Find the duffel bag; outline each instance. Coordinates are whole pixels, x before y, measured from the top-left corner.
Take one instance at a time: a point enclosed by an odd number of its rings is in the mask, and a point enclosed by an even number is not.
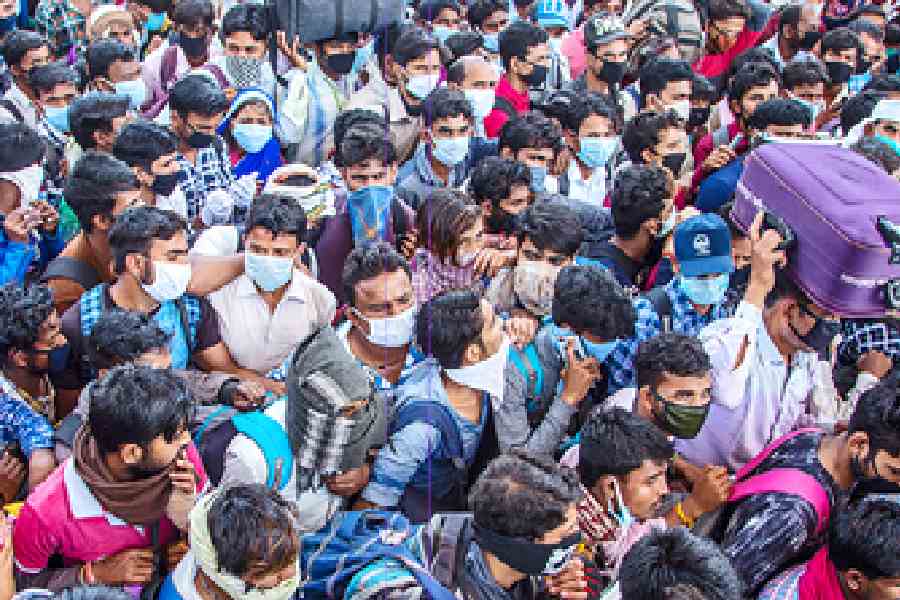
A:
[[[285,31],[291,40],[297,34],[303,43],[310,43],[330,39],[345,33],[371,33],[395,24],[402,23],[405,12],[405,0],[275,0],[276,23],[279,29]]]

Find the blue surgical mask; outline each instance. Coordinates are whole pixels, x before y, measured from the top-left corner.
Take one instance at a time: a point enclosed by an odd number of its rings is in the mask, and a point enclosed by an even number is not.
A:
[[[499,34],[482,33],[483,43],[483,47],[487,50],[492,53],[499,53]]]
[[[529,170],[531,174],[531,180],[530,189],[535,193],[544,193],[546,189],[546,183],[547,171],[546,167],[535,167],[531,166]]]
[[[681,277],[681,288],[692,302],[698,305],[713,305],[717,304],[723,300],[729,284],[729,273],[723,273],[711,278]]]
[[[69,132],[70,128],[69,123],[69,106],[59,107],[46,106],[44,109],[44,115],[47,122],[56,129],[61,132]]]
[[[253,154],[261,151],[273,136],[273,128],[269,125],[249,124],[239,123],[235,125],[232,133],[235,140],[245,152]]]
[[[577,157],[589,168],[596,168],[604,166],[608,163],[618,145],[618,138],[614,136],[612,137],[590,137],[580,138],[580,150]]]
[[[353,74],[360,72],[370,60],[374,53],[374,40],[368,43],[364,46],[356,50],[354,61],[351,71]]]
[[[147,93],[146,86],[142,78],[138,78],[130,81],[120,81],[115,84],[115,93],[121,95],[130,97],[130,109],[138,110],[143,105],[146,100]]]
[[[582,337],[582,345],[587,355],[596,359],[599,364],[604,363],[607,358],[612,352],[618,344],[617,340],[601,343],[594,343]]]
[[[407,91],[414,97],[419,100],[424,100],[438,85],[440,76],[437,72],[433,74],[428,74],[416,75],[409,77],[406,86]]]
[[[607,508],[608,513],[617,521],[622,531],[627,531],[635,520],[631,513],[629,508],[625,504],[623,500],[618,482],[614,479],[614,484],[616,497],[617,511],[611,498],[608,503]]]
[[[434,36],[441,44],[445,44],[448,38],[453,35],[460,32],[444,26],[438,26],[433,26],[432,33]]]
[[[452,137],[450,138],[437,138],[433,139],[432,149],[433,155],[436,159],[448,167],[452,167],[462,162],[467,156],[470,142],[470,138],[466,137]]]
[[[897,142],[892,139],[877,134],[874,138],[890,146],[897,155],[900,155],[900,146]]]
[[[166,12],[160,13],[151,13],[148,17],[146,24],[146,31],[158,31],[162,29],[165,23],[166,17]]]
[[[293,270],[293,257],[280,257],[260,255],[245,251],[245,272],[254,282],[257,286],[265,292],[272,292],[288,283],[291,279]]]

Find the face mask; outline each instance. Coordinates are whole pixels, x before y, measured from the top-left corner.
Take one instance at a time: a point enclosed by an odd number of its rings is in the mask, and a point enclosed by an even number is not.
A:
[[[596,359],[599,364],[602,364],[608,357],[616,347],[619,344],[617,340],[601,343],[594,343],[582,337],[581,342],[585,352],[588,356]]]
[[[530,576],[553,575],[561,572],[573,555],[581,538],[579,532],[568,537],[555,544],[541,544],[501,535],[475,525],[474,534],[480,548],[496,556],[498,560],[516,571]]]
[[[119,95],[128,96],[130,99],[130,108],[137,110],[143,105],[146,100],[146,87],[142,79],[139,78],[134,80],[117,82],[115,85],[115,93]]]
[[[592,169],[605,166],[612,156],[618,144],[618,137],[590,137],[580,138],[580,150],[577,157],[587,166]]]
[[[541,87],[546,81],[548,71],[548,67],[544,65],[533,65],[531,73],[523,77],[525,81],[530,87],[535,88]]]
[[[659,231],[654,235],[658,239],[662,239],[666,237],[671,232],[674,227],[677,220],[677,210],[673,209],[669,216],[666,220],[661,226]]]
[[[690,119],[690,100],[686,99],[685,100],[681,100],[665,107],[666,110],[674,112],[678,117],[686,121]]]
[[[670,154],[666,154],[662,156],[662,165],[671,171],[674,177],[678,178],[681,172],[682,167],[686,159],[686,153],[672,153]]]
[[[715,305],[722,301],[728,288],[729,280],[729,273],[723,273],[718,275],[714,278],[704,279],[693,277],[681,277],[681,288],[692,302],[698,305]]]
[[[374,51],[374,41],[371,41],[363,47],[357,49],[355,52],[354,60],[351,72],[356,73],[360,72],[365,66],[373,55]]]
[[[145,27],[148,31],[157,31],[161,30],[165,23],[166,17],[166,13],[162,12],[163,13],[151,13],[148,17]]]
[[[248,153],[259,153],[273,137],[273,129],[271,125],[249,124],[240,124],[236,124],[232,132],[236,142]]]
[[[562,38],[548,38],[548,44],[553,54],[557,55],[557,56],[561,55]]]
[[[341,53],[337,54],[329,54],[326,58],[326,62],[328,69],[337,74],[341,75],[345,75],[353,69],[356,53]]]
[[[57,130],[61,132],[68,132],[70,128],[69,125],[69,110],[68,106],[62,107],[56,107],[48,106],[44,108],[44,115],[47,122]]]
[[[178,37],[178,43],[181,47],[187,57],[194,58],[198,58],[206,55],[208,44],[206,36],[192,37],[181,33]]]
[[[214,139],[213,135],[196,131],[192,131],[185,141],[190,148],[200,149],[212,146]]]
[[[419,100],[423,100],[437,87],[440,76],[437,74],[426,74],[424,75],[417,75],[410,77],[406,84],[406,89],[413,97]]]
[[[688,122],[689,126],[694,127],[698,127],[704,125],[708,121],[710,113],[710,107],[691,107]]]
[[[347,206],[355,245],[374,240],[384,240],[387,236],[387,224],[390,217],[390,209],[394,191],[392,187],[377,185],[362,188],[348,194],[347,199]]]
[[[442,44],[446,44],[447,39],[452,35],[453,35],[459,32],[444,26],[434,26],[432,29],[432,33],[437,40]]]
[[[495,353],[478,363],[454,369],[445,369],[444,371],[449,378],[455,382],[468,388],[482,391],[487,393],[502,403],[505,384],[503,376],[508,358],[510,342],[505,335],[499,349]]]
[[[604,63],[600,70],[594,74],[601,80],[604,81],[609,85],[619,85],[624,78],[625,70],[625,62],[604,62]]]
[[[625,504],[622,497],[618,482],[614,477],[613,482],[616,504],[619,506],[617,511],[612,499],[608,500],[607,507],[608,514],[612,516],[617,522],[622,531],[627,531],[635,521],[629,509]]]
[[[357,316],[368,324],[369,333],[364,336],[373,344],[380,347],[393,348],[401,347],[409,344],[413,336],[415,325],[416,314],[414,306],[395,316],[378,319],[364,317],[356,308],[352,309]]]
[[[262,78],[262,72],[263,60],[254,57],[225,55],[225,66],[227,74],[232,81],[236,89],[242,89],[259,86]]]
[[[532,261],[520,261],[516,266],[514,272],[514,291],[520,303],[533,315],[541,317],[551,314],[555,282],[560,269],[544,262]]]
[[[142,283],[142,287],[146,293],[158,302],[176,300],[185,294],[191,278],[192,272],[190,263],[183,264],[160,261],[153,261],[153,268],[155,275],[153,284]]]
[[[468,137],[453,137],[449,138],[437,138],[433,139],[432,150],[434,157],[446,166],[452,167],[462,162],[466,157],[468,153],[470,140]]]
[[[831,343],[835,336],[840,333],[840,322],[817,318],[813,327],[810,331],[803,335],[798,335],[798,338],[807,346],[816,352],[821,360],[828,360]]]
[[[486,33],[482,34],[483,42],[483,47],[488,51],[492,53],[499,53],[499,34],[490,34]]]
[[[288,283],[291,279],[293,271],[293,259],[289,257],[279,257],[260,255],[245,251],[245,272],[263,292],[272,292]]]
[[[689,406],[677,404],[669,401],[662,397],[656,390],[651,390],[655,400],[663,406],[661,412],[654,411],[655,417],[662,429],[680,439],[693,439],[698,435],[708,414],[710,403],[703,406]]]
[[[852,67],[846,63],[838,61],[827,61],[825,64],[829,77],[834,84],[843,84],[848,82],[852,73]]]
[[[172,174],[164,175],[156,175],[151,186],[151,190],[154,194],[167,197],[172,194],[178,182],[178,176],[177,172]]]
[[[821,32],[817,31],[806,31],[799,41],[799,47],[804,50],[811,51],[821,38]]]
[[[493,90],[477,89],[467,89],[463,92],[471,105],[474,117],[477,119],[483,119],[487,117],[493,109],[495,101],[495,93]]]
[[[809,112],[812,122],[815,122],[815,120],[818,115],[824,107],[817,103],[813,103],[805,100],[801,98],[794,98],[792,99],[799,103]]]
[[[532,167],[528,167],[531,175],[530,188],[532,192],[539,194],[545,193],[546,185],[547,169],[544,167]]]
[[[24,206],[35,202],[39,199],[40,191],[44,180],[45,174],[44,167],[40,164],[36,164],[25,168],[15,173],[14,181],[20,189],[22,198],[20,203]]]
[[[877,134],[874,138],[886,144],[891,147],[896,154],[900,155],[900,146],[897,142],[890,138],[885,137]]]

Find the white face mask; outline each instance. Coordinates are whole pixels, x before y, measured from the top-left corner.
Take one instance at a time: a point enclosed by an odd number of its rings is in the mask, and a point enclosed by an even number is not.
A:
[[[686,121],[689,119],[690,113],[690,100],[686,99],[685,100],[681,100],[674,103],[665,107],[666,110],[670,110],[676,113],[678,117]]]
[[[472,106],[473,116],[477,119],[483,119],[487,117],[493,109],[495,102],[495,91],[488,89],[467,89],[462,90]]]
[[[505,335],[498,351],[486,359],[474,364],[454,369],[445,369],[444,371],[449,378],[459,384],[474,389],[486,392],[495,398],[498,402],[502,403],[505,384],[505,368],[508,360],[510,341]]]
[[[437,86],[440,79],[440,74],[436,73],[434,74],[427,74],[411,76],[406,84],[407,91],[414,97],[419,100],[424,100]]]
[[[158,302],[163,302],[177,299],[184,295],[186,291],[191,278],[192,272],[190,263],[183,264],[158,261],[153,261],[154,279],[152,284],[142,283],[143,290]]]
[[[380,319],[364,317],[357,309],[353,308],[354,314],[369,325],[369,333],[364,336],[372,343],[380,347],[393,348],[402,347],[410,342],[413,336],[416,314],[415,307],[411,307],[405,311],[397,315]]]

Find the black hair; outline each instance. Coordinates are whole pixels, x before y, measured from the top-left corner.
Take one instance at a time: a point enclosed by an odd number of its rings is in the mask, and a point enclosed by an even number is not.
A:
[[[417,18],[422,21],[431,22],[445,9],[449,9],[459,14],[461,13],[460,5],[457,0],[422,0],[418,7],[416,14]]]
[[[173,9],[170,13],[170,17],[174,23],[189,26],[199,24],[204,24],[208,26],[212,26],[214,18],[214,8],[212,4],[209,0],[179,0],[174,5]]]
[[[39,162],[43,159],[46,149],[45,143],[37,132],[23,123],[15,122],[0,124],[0,172],[14,172]]]
[[[483,211],[476,205],[468,194],[452,188],[437,188],[430,192],[416,213],[416,227],[419,246],[424,247],[440,259],[455,263],[456,255],[462,235],[483,218]]]
[[[858,18],[849,23],[848,28],[859,35],[863,35],[864,34],[879,42],[884,42],[885,34],[884,28],[877,24],[862,18]]]
[[[709,21],[721,20],[736,17],[740,17],[746,19],[750,19],[750,10],[743,0],[710,0],[708,8]]]
[[[571,508],[581,495],[577,479],[571,470],[560,466],[548,458],[532,456],[521,450],[513,450],[507,454],[491,461],[472,487],[469,496],[469,508],[472,512],[475,524],[479,527],[500,535],[534,542],[566,522]]]
[[[118,159],[133,167],[138,166],[149,174],[151,170],[152,163],[161,157],[176,152],[179,142],[170,129],[148,121],[137,121],[126,125],[122,128],[116,137],[113,148],[113,155]]]
[[[606,269],[597,266],[569,265],[560,270],[554,286],[552,310],[553,322],[570,328],[577,334],[589,333],[605,341],[629,338],[634,335],[634,324],[637,317],[630,296]],[[589,303],[584,300],[591,298]]]
[[[333,129],[335,148],[339,149],[342,144],[344,136],[349,129],[359,124],[365,123],[377,125],[383,130],[387,131],[387,127],[383,115],[368,109],[351,109],[339,113],[334,122]]]
[[[834,513],[829,523],[828,538],[828,556],[838,572],[845,572],[852,569],[857,570],[869,579],[890,578],[900,577],[900,503],[888,499],[878,498],[866,498]]]
[[[826,32],[822,38],[821,43],[821,51],[823,56],[827,51],[832,50],[840,51],[849,49],[853,49],[857,51],[857,57],[861,56],[864,50],[862,42],[858,34],[846,27],[840,27]]]
[[[402,66],[406,66],[411,61],[422,57],[430,52],[439,48],[439,44],[436,38],[428,32],[420,28],[411,28],[400,35],[393,47],[391,53],[395,62]]]
[[[585,121],[592,116],[599,116],[608,119],[616,132],[621,131],[623,126],[619,109],[608,96],[592,93],[588,93],[574,98],[561,122],[565,128],[577,135]]]
[[[502,0],[477,0],[468,7],[467,17],[470,24],[473,28],[481,28],[484,22],[492,15],[497,12],[504,12],[508,13],[508,3]]]
[[[571,120],[571,115],[573,106],[580,94],[570,89],[552,90],[542,99],[541,104],[532,104],[532,110],[537,110],[541,112],[546,116],[559,122],[562,127],[568,128],[568,124]],[[605,97],[599,94],[591,94],[596,96]]]
[[[900,25],[893,23],[887,23],[885,30],[885,43],[891,45],[895,45],[900,44]]]
[[[845,136],[850,130],[872,114],[873,110],[880,100],[887,98],[887,93],[871,90],[863,90],[846,100],[841,108],[840,117],[840,125]]]
[[[509,119],[503,126],[498,137],[498,149],[510,148],[514,157],[521,150],[527,148],[551,148],[558,151],[562,134],[558,126],[551,120],[539,112],[531,111],[525,114]]]
[[[547,43],[549,36],[545,30],[528,22],[518,21],[512,23],[499,34],[499,51],[504,69],[511,70],[511,59],[515,57],[525,61],[530,48]]]
[[[483,46],[483,38],[481,34],[469,31],[454,34],[448,37],[444,44],[446,48],[450,53],[450,61],[454,64],[460,57],[471,55]],[[449,77],[449,68],[447,81],[451,81]]]
[[[30,30],[16,29],[7,34],[3,42],[1,54],[7,67],[18,67],[28,52],[48,45],[47,40],[40,34]]]
[[[77,87],[79,82],[78,74],[70,67],[63,62],[55,62],[45,65],[36,67],[30,70],[28,76],[28,82],[30,87],[38,94],[51,92],[58,85],[66,83],[71,83]]]
[[[430,127],[437,121],[448,118],[463,116],[468,119],[472,120],[472,109],[471,104],[462,91],[445,87],[438,87],[430,93],[423,103],[422,113],[425,126]]]
[[[374,159],[380,160],[386,165],[394,164],[398,159],[395,147],[389,136],[386,137],[384,127],[374,124],[362,123],[353,126],[345,132],[338,150],[335,155],[335,164],[340,167],[350,167],[367,160]]]
[[[600,405],[591,413],[580,432],[580,447],[578,472],[582,485],[589,489],[593,488],[601,477],[611,475],[623,477],[640,468],[645,461],[664,463],[670,460],[674,454],[673,446],[664,433],[655,425],[642,417],[618,407],[606,410]]]
[[[104,313],[96,322],[87,341],[87,354],[92,367],[97,370],[108,369],[121,364],[130,363],[149,352],[167,347],[171,336],[162,330],[159,326],[149,315],[137,311],[111,310]]]
[[[170,92],[169,101],[171,109],[177,113],[184,119],[191,113],[208,117],[221,113],[227,109],[229,105],[226,95],[219,86],[204,75],[193,74],[186,76],[173,85]]]
[[[664,375],[668,374],[680,377],[699,377],[709,374],[711,367],[709,356],[698,338],[678,333],[670,332],[648,339],[639,345],[635,361],[638,389],[646,386],[657,387]]]
[[[98,131],[112,132],[112,119],[126,115],[130,105],[130,100],[128,96],[112,94],[104,92],[90,92],[74,99],[69,109],[70,127],[75,140],[83,150],[90,150],[96,148],[96,141],[92,133]]]
[[[752,63],[757,63],[770,66],[775,73],[780,75],[782,68],[782,64],[780,63],[773,50],[767,47],[757,46],[748,49],[737,56],[732,62],[723,81],[727,89],[727,84],[735,75],[739,71],[746,65]]]
[[[701,75],[695,74],[692,79],[691,96],[691,100],[706,100],[712,103],[718,98],[718,92],[716,86],[708,79]]]
[[[659,113],[651,111],[646,111],[637,114],[625,124],[622,136],[622,144],[629,158],[633,163],[640,164],[644,162],[642,152],[647,149],[653,149],[659,144],[661,132],[667,129],[683,129],[684,121],[673,111],[668,111],[664,113]]]
[[[193,398],[184,380],[172,371],[136,365],[123,365],[112,368],[103,378],[98,380],[90,387],[89,396],[90,404],[88,425],[100,452],[109,453],[117,451],[122,445],[131,443],[146,448],[152,440],[160,436],[171,443],[179,434],[187,429],[194,412]]]
[[[276,572],[296,562],[300,549],[300,534],[295,506],[283,498],[278,492],[260,484],[241,484],[228,487],[221,491],[211,503],[207,517],[210,538],[216,557],[216,562],[219,569],[236,577],[244,577],[259,565],[265,565],[267,572]]]
[[[453,369],[461,366],[465,352],[469,345],[480,342],[484,325],[484,318],[480,295],[472,290],[449,290],[434,297],[421,306],[416,321],[416,339],[423,352],[429,356],[433,356],[443,369]]]
[[[114,38],[105,38],[91,42],[86,51],[86,62],[89,79],[93,80],[99,77],[109,77],[109,68],[115,62],[130,62],[136,60],[133,49]]]
[[[82,228],[87,234],[93,231],[93,218],[98,215],[111,217],[116,201],[116,193],[139,189],[139,185],[133,172],[127,164],[108,154],[96,151],[89,151],[83,155],[75,165],[66,181],[64,190],[65,198],[77,217]]]
[[[126,591],[121,588],[111,587],[99,585],[78,585],[74,587],[63,589],[54,596],[52,600],[128,600],[133,597]]]
[[[728,98],[729,102],[734,102],[740,105],[744,95],[751,89],[757,87],[768,86],[773,81],[779,82],[778,73],[770,66],[766,64],[757,62],[750,62],[741,67],[730,80],[728,87]]]
[[[880,74],[874,75],[864,89],[878,91],[887,93],[900,92],[900,77],[896,74],[891,73],[889,74]]]
[[[24,288],[15,283],[8,283],[0,287],[0,364],[6,364],[10,350],[30,351],[40,336],[40,328],[54,310],[51,291],[48,287],[41,285],[31,285]]]
[[[262,228],[272,232],[275,236],[287,234],[294,235],[299,245],[304,241],[307,228],[307,219],[304,210],[296,200],[287,197],[269,194],[263,194],[256,199],[251,207],[246,220],[246,230],[247,234],[255,228]]]
[[[481,160],[471,172],[468,189],[474,200],[479,203],[490,202],[493,209],[499,208],[501,201],[510,197],[512,188],[518,185],[529,186],[531,182],[531,175],[529,170],[524,164],[517,161],[496,156],[492,156]]]
[[[519,246],[527,237],[539,251],[548,249],[568,257],[573,257],[579,249],[583,239],[583,231],[579,215],[575,209],[562,197],[545,199],[530,206],[520,214],[518,222],[517,235]]]
[[[229,35],[239,32],[249,32],[255,41],[266,41],[270,34],[270,29],[268,17],[265,6],[250,4],[237,4],[228,10],[222,19],[221,30],[221,37],[224,41]]]
[[[642,106],[646,106],[646,99],[649,94],[660,94],[671,81],[693,81],[694,75],[688,62],[683,60],[659,57],[647,62],[640,71],[640,102]]]
[[[788,90],[792,90],[800,85],[814,85],[820,83],[831,84],[825,67],[821,61],[813,57],[806,57],[804,58],[796,58],[787,63],[784,68],[782,74],[782,80],[784,88]]]
[[[742,600],[741,581],[730,561],[716,544],[705,538],[695,535],[685,528],[679,528],[655,529],[636,543],[624,557],[619,572],[619,581],[622,597],[631,600],[685,599],[690,598],[698,600]]]
[[[851,435],[857,432],[867,433],[869,444],[869,455],[867,460],[873,461],[877,452],[882,450],[893,457],[900,457],[900,396],[898,396],[898,380],[900,376],[897,371],[893,371],[874,386],[862,394],[849,421],[849,431]]]
[[[148,254],[153,239],[169,240],[180,231],[186,231],[187,225],[183,218],[174,212],[148,206],[141,206],[128,209],[119,216],[109,233],[109,243],[115,266],[116,273],[121,273],[125,267],[125,258],[130,254]]]
[[[782,7],[780,10],[779,23],[779,32],[783,32],[785,27],[789,25],[795,27],[799,25],[801,14],[801,10],[802,6],[799,4],[792,4]]]
[[[355,286],[360,282],[374,278],[384,273],[392,273],[402,269],[411,279],[411,269],[406,259],[395,250],[393,246],[385,242],[372,242],[354,248],[350,253],[344,263],[342,274],[342,284],[344,295],[350,305],[355,306]]]
[[[811,123],[811,114],[805,106],[795,99],[773,98],[758,105],[748,120],[748,125],[758,131],[763,131],[770,125],[801,125],[808,127]]]
[[[642,224],[648,220],[659,218],[665,206],[665,199],[671,196],[671,189],[668,174],[661,168],[653,166],[633,165],[620,170],[611,197],[611,208],[616,234],[625,239],[632,239],[639,231]]]
[[[872,137],[861,137],[858,142],[850,147],[853,151],[863,156],[880,167],[887,173],[893,175],[900,167],[900,157],[891,146],[876,138]]]

